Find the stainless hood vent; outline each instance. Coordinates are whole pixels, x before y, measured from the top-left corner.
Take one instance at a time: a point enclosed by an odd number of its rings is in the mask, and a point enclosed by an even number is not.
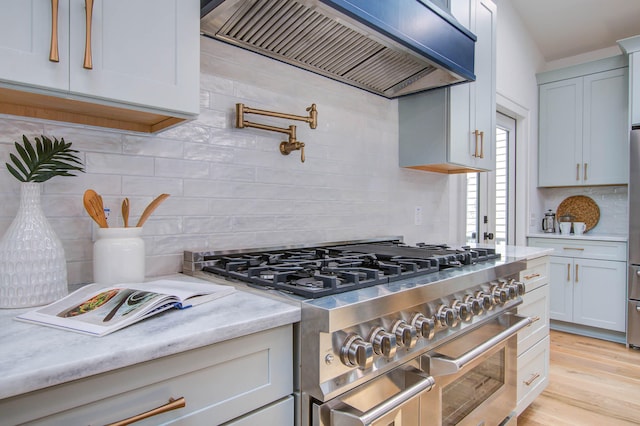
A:
[[[443,86],[474,80],[473,63],[475,36],[462,27],[450,16],[426,0],[373,1],[369,0],[203,0],[201,30],[204,35],[236,45],[389,98]]]

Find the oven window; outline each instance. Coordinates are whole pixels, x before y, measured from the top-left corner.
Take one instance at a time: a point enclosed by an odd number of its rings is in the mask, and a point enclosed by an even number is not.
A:
[[[481,363],[464,374],[459,378],[443,388],[442,393],[442,426],[457,424],[500,389],[505,383],[505,355],[506,349],[504,348],[491,356]]]

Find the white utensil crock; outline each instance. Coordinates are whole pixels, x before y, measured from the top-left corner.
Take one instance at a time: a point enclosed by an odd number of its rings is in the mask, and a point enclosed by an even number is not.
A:
[[[97,228],[97,238],[94,244],[93,255],[93,264],[94,282],[101,284],[140,283],[144,281],[145,275],[145,246],[144,241],[141,237],[143,227],[128,227],[126,228]]]

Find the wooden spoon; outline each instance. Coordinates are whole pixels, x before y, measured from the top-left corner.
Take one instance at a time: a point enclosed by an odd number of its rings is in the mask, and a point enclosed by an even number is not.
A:
[[[161,194],[148,205],[145,209],[136,226],[137,227],[141,227],[152,213],[158,206],[161,203],[171,195],[169,194]]]
[[[93,189],[89,189],[85,191],[83,198],[83,203],[86,210],[92,219],[102,228],[107,228],[108,225],[104,211],[103,203],[101,198]]]
[[[122,215],[123,219],[124,227],[128,227],[129,210],[130,206],[128,198],[124,198],[123,202],[122,203]]]

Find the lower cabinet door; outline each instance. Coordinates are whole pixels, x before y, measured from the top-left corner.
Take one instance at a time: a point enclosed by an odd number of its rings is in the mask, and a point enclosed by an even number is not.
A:
[[[583,325],[624,332],[626,317],[625,313],[626,305],[626,262],[594,260],[590,259],[575,259],[574,296],[574,306],[573,321]]]
[[[550,256],[550,319],[569,322],[573,322],[573,258]]]

